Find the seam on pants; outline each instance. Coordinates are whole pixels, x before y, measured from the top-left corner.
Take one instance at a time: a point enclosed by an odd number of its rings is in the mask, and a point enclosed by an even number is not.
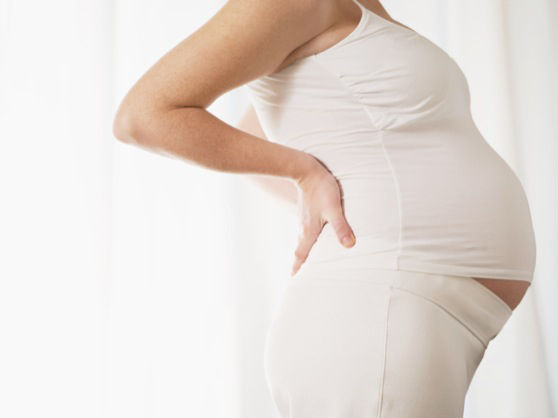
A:
[[[487,344],[485,344],[481,336],[458,317],[439,303],[413,291],[403,288],[397,287],[398,290],[414,295],[420,298],[433,304],[438,307],[444,311],[458,322],[478,340],[486,350],[487,348]]]
[[[389,323],[389,315],[392,295],[393,291],[393,288],[390,284],[389,289],[389,293],[386,311],[385,323],[384,332],[384,342],[382,367],[381,378],[379,388],[379,392],[378,401],[379,399],[378,408],[378,418],[381,418],[383,407],[383,396],[385,373],[386,368],[387,350],[388,333]]]

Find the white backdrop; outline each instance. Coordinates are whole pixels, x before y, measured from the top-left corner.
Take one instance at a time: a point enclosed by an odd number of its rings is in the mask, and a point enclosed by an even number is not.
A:
[[[298,230],[294,212],[250,183],[245,175],[215,172],[117,142],[111,135],[112,117],[122,96],[156,59],[206,21],[225,3],[169,0],[51,0],[0,0],[0,416],[12,418],[50,417],[117,418],[157,417],[274,418],[275,414],[263,373],[263,344],[275,302],[288,279]],[[474,378],[466,405],[466,418],[551,418],[558,415],[558,224],[558,32],[558,6],[554,0],[473,0],[384,0],[389,14],[433,40],[457,60],[470,81],[473,116],[485,138],[519,174],[530,201],[537,238],[537,269],[533,285],[499,336],[492,342]],[[248,103],[244,87],[225,94],[208,109],[222,120],[235,125]]]

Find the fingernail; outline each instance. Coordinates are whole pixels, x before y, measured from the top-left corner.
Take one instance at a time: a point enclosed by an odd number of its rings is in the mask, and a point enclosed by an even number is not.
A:
[[[349,246],[351,245],[353,241],[352,237],[347,235],[342,240],[343,244],[347,246]]]

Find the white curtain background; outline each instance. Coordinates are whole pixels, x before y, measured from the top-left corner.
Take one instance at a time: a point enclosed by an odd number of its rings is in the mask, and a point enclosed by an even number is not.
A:
[[[289,277],[298,230],[294,209],[253,186],[245,175],[216,172],[120,143],[112,137],[111,126],[116,107],[128,89],[160,56],[208,20],[225,2],[154,0],[0,0],[0,416],[10,418],[137,418],[141,417],[268,418],[276,417],[263,372],[263,345],[275,304]],[[469,79],[473,115],[483,135],[519,175],[530,201],[537,239],[537,268],[533,285],[498,337],[492,342],[474,378],[466,403],[466,418],[553,418],[558,412],[558,171],[558,3],[554,0],[415,0],[384,0],[390,15],[431,39],[456,59]],[[244,86],[223,96],[208,110],[233,126],[249,103]]]

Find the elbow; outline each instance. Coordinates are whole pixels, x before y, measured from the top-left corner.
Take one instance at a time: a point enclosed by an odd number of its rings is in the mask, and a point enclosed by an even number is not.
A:
[[[125,106],[121,105],[116,114],[113,120],[112,129],[113,134],[116,139],[124,143],[140,143],[144,135],[142,134],[143,130],[142,126],[143,123],[137,112],[130,110]]]

